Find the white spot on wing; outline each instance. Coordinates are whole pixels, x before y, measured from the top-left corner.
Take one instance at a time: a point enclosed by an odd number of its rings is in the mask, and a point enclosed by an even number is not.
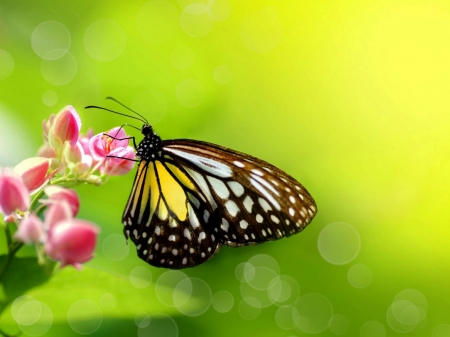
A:
[[[295,212],[293,208],[290,207],[289,210],[289,214],[292,216],[294,216]]]
[[[242,167],[246,166],[242,163],[238,161],[234,161],[233,163],[238,167],[244,168]]]
[[[205,232],[201,232],[198,239],[199,244],[201,241],[202,240],[206,238],[206,236]]]
[[[244,187],[239,182],[235,181],[230,181],[227,183],[233,192],[237,197],[240,197],[244,192]]]
[[[260,214],[257,214],[256,216],[256,220],[258,223],[262,223],[264,219],[263,218]]]
[[[192,177],[199,187],[208,200],[214,210],[215,209],[217,208],[217,205],[210,191],[206,181],[205,180],[202,175],[201,175],[197,172],[186,167],[184,167],[188,174]]]
[[[239,211],[239,209],[235,202],[231,200],[228,200],[225,204],[225,206],[230,215],[234,216],[232,217],[236,216]]]
[[[250,196],[248,195],[247,195],[244,200],[243,203],[248,213],[250,214],[252,210],[252,207],[254,203]]]
[[[192,228],[195,229],[199,227],[200,225],[199,221],[196,214],[191,206],[192,205],[188,205],[189,218]]]
[[[228,232],[229,225],[228,221],[224,218],[222,218],[222,222],[221,227],[225,232]]]
[[[224,182],[218,179],[211,176],[207,176],[208,181],[210,182],[213,189],[218,196],[222,199],[226,199],[228,198],[230,194],[228,189],[224,183]]]
[[[259,198],[258,200],[261,206],[265,212],[269,212],[267,211],[272,210],[272,208],[266,200],[262,198]]]
[[[280,222],[279,218],[274,215],[271,215],[271,220],[277,224],[281,223]]]
[[[185,237],[189,240],[191,240],[191,236],[190,231],[186,228],[185,228],[183,233]]]
[[[253,178],[266,187],[270,190],[276,195],[279,196],[279,192],[268,182],[264,179],[255,175],[251,175],[252,177]]]
[[[276,209],[280,210],[281,208],[277,201],[274,199],[270,193],[254,179],[250,177],[250,181],[252,185],[272,203],[272,205],[274,205]]]
[[[211,158],[204,157],[190,153],[168,147],[165,147],[164,149],[176,155],[185,159],[199,167],[201,169],[218,177],[228,178],[232,176],[232,172],[231,168],[227,165],[217,161]]]
[[[251,171],[256,174],[260,176],[263,176],[263,173],[260,171],[256,169],[252,169]]]
[[[244,220],[241,220],[240,223],[239,222],[241,228],[245,230],[248,226],[248,222]]]
[[[176,239],[175,235],[170,235],[168,239],[170,241],[175,241]]]

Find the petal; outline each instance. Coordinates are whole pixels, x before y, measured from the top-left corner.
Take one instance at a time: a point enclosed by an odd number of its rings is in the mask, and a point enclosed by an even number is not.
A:
[[[44,190],[45,194],[49,197],[48,200],[49,203],[58,203],[62,201],[66,202],[70,208],[72,217],[76,216],[78,212],[80,203],[79,198],[75,190],[61,187],[56,185],[47,186]]]
[[[92,137],[89,142],[89,149],[92,156],[97,161],[102,159],[106,157],[107,153],[106,149],[106,145],[103,139],[104,135],[101,133]]]
[[[13,214],[17,209],[21,211],[26,211],[30,204],[30,196],[29,191],[25,184],[20,176],[15,173],[12,169],[3,168],[0,174],[0,212],[7,216]]]
[[[26,159],[17,165],[14,169],[15,172],[19,174],[22,178],[25,184],[31,193],[40,188],[43,184],[47,182],[49,167],[50,169],[50,162],[48,158],[38,157],[35,157]]]
[[[47,209],[44,214],[44,221],[46,229],[51,229],[63,220],[72,219],[72,210],[68,202],[64,200],[61,200],[57,202],[50,203]]]
[[[25,243],[38,243],[43,241],[44,235],[44,224],[34,213],[30,213],[27,217],[21,220],[17,231],[14,236],[16,239]]]
[[[111,151],[110,155],[115,157],[108,158],[102,170],[103,173],[113,176],[114,175],[123,175],[127,173],[132,170],[135,164],[135,153],[133,147],[129,147],[125,148],[119,148]]]

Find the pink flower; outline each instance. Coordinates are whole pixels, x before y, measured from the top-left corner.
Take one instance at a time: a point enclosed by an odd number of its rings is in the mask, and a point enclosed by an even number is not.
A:
[[[73,218],[72,214],[72,210],[68,202],[64,200],[58,202],[50,203],[47,209],[44,214],[45,228],[50,230],[54,226],[60,221],[69,220]]]
[[[25,184],[20,176],[11,169],[3,167],[0,173],[0,212],[7,216],[11,215],[17,211],[15,210],[26,211],[30,205],[30,196],[29,191]]]
[[[81,134],[80,133],[79,138],[78,140],[82,147],[86,155],[91,155],[89,145],[90,140],[93,136],[93,130],[91,129],[89,129],[85,136]]]
[[[127,137],[127,136],[123,128],[116,127],[107,132],[107,136],[101,133],[96,135],[90,139],[89,144],[90,152],[94,160],[98,161],[103,159],[109,155],[114,149],[121,148],[126,148],[128,145],[129,139],[119,140]]]
[[[74,190],[54,185],[50,185],[52,186],[47,186],[44,190],[45,194],[49,197],[48,200],[49,203],[54,204],[63,202],[66,202],[69,207],[71,216],[76,216],[78,212],[80,203],[77,193]]]
[[[53,122],[48,133],[48,140],[50,145],[56,149],[60,149],[67,140],[73,147],[77,141],[79,136],[79,132],[81,128],[81,120],[78,114],[75,109],[71,106],[66,106],[54,117]],[[44,128],[44,134],[46,129]]]
[[[22,162],[15,166],[14,171],[22,177],[23,181],[31,193],[43,186],[48,180],[48,172],[50,165],[49,159],[41,157],[34,157],[23,160]]]
[[[127,173],[133,169],[135,163],[134,158],[135,160],[135,155],[134,148],[127,146],[129,147],[123,148],[117,148],[110,152],[111,157],[107,159],[105,165],[101,168],[101,172],[105,174],[113,176],[114,175],[123,175]]]
[[[72,219],[59,222],[50,229],[48,240],[45,244],[46,253],[52,258],[61,262],[61,266],[72,265],[77,269],[81,269],[81,263],[86,262],[92,258],[95,247],[97,236],[99,232],[98,227],[91,223],[83,220]]]
[[[16,239],[25,243],[38,243],[43,241],[44,235],[44,224],[34,213],[30,213],[28,216],[21,220],[17,231],[14,236]]]

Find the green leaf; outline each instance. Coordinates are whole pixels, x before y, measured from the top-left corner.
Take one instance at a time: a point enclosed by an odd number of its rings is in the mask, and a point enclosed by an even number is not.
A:
[[[13,257],[6,268],[4,275],[0,280],[0,285],[1,289],[0,294],[0,313],[5,309],[6,305],[19,296],[27,292],[27,291],[44,283],[51,277],[55,263],[49,262],[45,265],[38,265],[36,257],[31,257],[21,258]],[[7,261],[7,256],[0,256],[0,266],[3,266]]]
[[[152,314],[161,313],[171,316],[179,314],[176,308],[166,306],[159,301],[152,282],[148,287],[141,289],[135,288],[127,277],[117,276],[101,271],[85,267],[81,272],[68,266],[56,272],[52,278],[45,283],[26,292],[26,295],[32,297],[24,297],[23,303],[29,302],[35,299],[49,308],[51,312],[47,317],[42,317],[33,325],[21,327],[38,329],[48,327],[48,334],[53,335],[53,332],[69,329],[68,321],[85,326],[94,325],[99,321],[103,321],[102,327],[109,322],[121,320],[135,326],[133,321],[138,313]],[[9,333],[15,333],[19,332],[19,326],[13,316],[19,309],[20,298],[11,311],[11,303],[0,318],[0,326]],[[158,294],[165,296],[173,294],[174,290],[167,288],[158,289]],[[195,306],[197,301],[193,300],[190,305]]]

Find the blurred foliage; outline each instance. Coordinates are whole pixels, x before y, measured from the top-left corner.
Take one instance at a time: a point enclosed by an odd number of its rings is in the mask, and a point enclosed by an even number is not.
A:
[[[450,2],[442,0],[318,1],[155,0],[147,1],[44,1],[1,0],[0,11],[0,165],[13,165],[34,154],[41,143],[41,121],[68,104],[73,105],[82,116],[84,133],[92,127],[97,133],[127,123],[140,127],[139,122],[102,111],[84,110],[86,105],[99,105],[126,113],[124,109],[103,98],[110,95],[143,114],[163,138],[189,138],[209,141],[251,154],[273,163],[299,180],[315,198],[320,212],[305,232],[290,239],[239,249],[226,248],[204,265],[184,271],[189,277],[204,280],[214,294],[225,289],[234,296],[234,307],[224,314],[210,306],[203,314],[194,318],[160,302],[154,286],[165,270],[148,267],[136,257],[132,243],[129,254],[119,262],[105,256],[104,241],[112,234],[122,234],[121,216],[134,176],[115,177],[102,187],[83,186],[77,187],[82,202],[80,216],[98,223],[102,229],[95,257],[81,272],[66,267],[40,286],[40,274],[21,266],[36,286],[21,292],[42,302],[45,336],[77,335],[75,326],[95,330],[94,336],[138,334],[136,315],[160,313],[168,316],[153,316],[150,325],[139,329],[139,336],[148,336],[151,326],[166,332],[176,326],[179,336],[297,336],[303,334],[299,329],[285,330],[277,317],[277,305],[265,306],[256,317],[244,318],[242,286],[235,276],[236,267],[256,254],[268,254],[277,260],[281,273],[292,277],[300,284],[300,302],[313,292],[327,297],[335,314],[345,315],[349,329],[326,328],[318,336],[333,336],[342,330],[346,336],[367,336],[382,325],[380,336],[405,335],[404,331],[419,336],[440,337],[438,325],[449,324],[449,250],[448,245],[450,213],[448,209],[449,172]],[[318,237],[328,224],[340,221],[350,224],[359,233],[361,248],[354,261],[339,265],[330,264],[319,254]],[[389,307],[397,294],[406,289],[415,289],[426,298],[427,309],[415,303],[403,326],[393,325]],[[368,265],[373,275],[368,285],[357,289],[349,283],[348,272],[356,264]],[[75,315],[72,321],[66,319],[71,304],[84,300],[95,303],[91,320]],[[145,288],[136,288],[128,277],[136,267],[147,267],[152,282]],[[20,331],[8,306],[0,318],[0,330],[11,333]],[[101,297],[111,293],[117,302],[113,309],[101,305]],[[34,250],[28,247],[19,253],[20,261],[30,261]],[[6,288],[0,297],[18,296]],[[4,239],[0,233],[0,253],[5,254]],[[50,327],[43,311],[53,313]],[[54,34],[54,41],[46,41],[44,33]],[[25,335],[40,334],[22,327]],[[140,140],[139,131],[126,129]],[[346,238],[342,236],[341,249],[346,249]],[[414,317],[424,318],[415,326]]]

